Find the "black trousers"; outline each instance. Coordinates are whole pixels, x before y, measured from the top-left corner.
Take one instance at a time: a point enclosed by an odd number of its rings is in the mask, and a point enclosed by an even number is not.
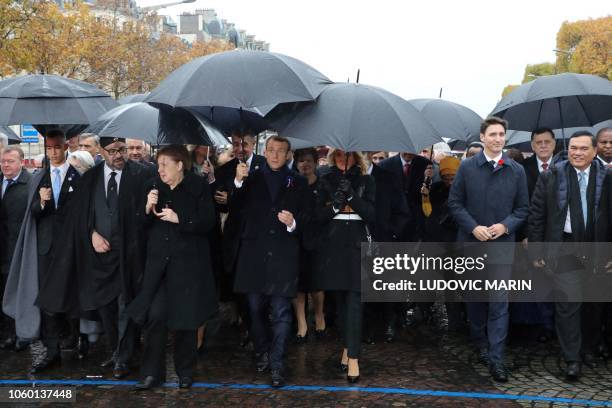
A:
[[[121,295],[119,297],[110,302],[102,308],[98,309],[98,313],[102,322],[109,349],[113,356],[115,363],[124,364],[128,363],[134,352],[136,337],[136,330],[132,321],[128,319],[123,310]]]
[[[15,328],[15,323],[13,319],[5,314],[0,310],[0,340],[16,337]],[[8,277],[8,274],[0,273],[0,300],[4,299],[3,298],[5,289]]]
[[[361,352],[362,325],[363,319],[363,306],[361,300],[361,295],[359,292],[345,291],[338,291],[336,294],[336,303],[338,310],[341,325],[343,333],[344,345],[347,349],[349,358],[358,359]]]
[[[163,289],[158,291],[150,307],[148,317],[144,327],[144,345],[140,372],[142,377],[152,376],[162,381],[166,381],[166,346],[168,334],[167,321],[167,306],[165,292]],[[189,377],[193,378],[195,370],[197,366],[197,333],[195,329],[191,330],[174,331],[174,361],[175,369],[179,377]]]

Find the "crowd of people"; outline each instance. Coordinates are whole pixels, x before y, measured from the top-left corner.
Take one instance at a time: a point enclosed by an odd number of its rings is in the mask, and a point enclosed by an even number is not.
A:
[[[24,167],[24,153],[19,146],[1,146],[0,253],[3,305],[0,349],[22,351],[39,338],[47,349],[44,357],[32,363],[31,374],[46,372],[60,363],[63,349],[77,350],[80,358],[86,358],[89,343],[103,337],[109,354],[103,363],[118,380],[128,375],[136,347],[143,350],[137,389],[146,390],[161,385],[166,379],[166,345],[169,331],[174,332],[174,361],[181,389],[192,386],[198,350],[219,315],[219,304],[234,304],[235,318],[244,327],[244,343],[253,342],[255,370],[269,373],[272,387],[285,385],[285,358],[289,341],[304,345],[308,338],[324,338],[333,324],[343,334],[338,349],[338,367],[352,384],[360,379],[361,342],[392,341],[411,307],[427,320],[433,304],[365,303],[361,301],[361,242],[429,242],[482,241],[528,242],[612,242],[612,128],[604,128],[595,135],[585,131],[573,133],[563,150],[550,129],[537,129],[531,136],[532,155],[525,159],[520,151],[504,149],[507,122],[493,116],[482,122],[480,141],[469,144],[462,155],[442,154],[429,148],[421,152],[348,152],[328,147],[293,150],[289,141],[279,135],[267,138],[262,156],[255,153],[256,137],[248,131],[231,135],[232,148],[221,152],[207,146],[164,145],[152,155],[144,141],[83,134],[69,139],[58,129],[45,134],[46,165],[32,173]],[[487,364],[494,381],[508,381],[504,355],[511,313],[531,316],[542,342],[557,338],[567,365],[564,372],[570,381],[580,377],[582,363],[593,366],[611,355],[605,337],[605,303],[536,303],[516,311],[502,292],[488,302],[446,303],[449,331],[468,327],[481,362]],[[577,288],[589,275],[577,254],[547,254],[529,264],[536,272],[558,257],[554,285]],[[512,274],[512,255],[493,265],[497,273]],[[315,315],[311,326],[308,302]]]

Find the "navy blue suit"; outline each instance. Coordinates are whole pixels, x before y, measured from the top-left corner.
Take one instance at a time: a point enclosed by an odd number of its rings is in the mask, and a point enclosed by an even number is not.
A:
[[[494,168],[482,152],[462,162],[449,193],[448,206],[459,228],[457,242],[474,242],[478,241],[472,232],[479,225],[488,227],[500,223],[507,227],[508,233],[496,238],[496,242],[514,242],[516,233],[527,219],[529,208],[527,182],[524,168],[504,154],[502,156],[503,164]],[[488,344],[489,359],[492,364],[502,363],[506,336],[508,327],[508,311],[507,292],[496,291],[489,294],[489,302],[468,303],[467,307],[471,333],[479,349],[484,350]],[[510,278],[514,251],[494,251],[490,248],[486,271],[501,279]]]

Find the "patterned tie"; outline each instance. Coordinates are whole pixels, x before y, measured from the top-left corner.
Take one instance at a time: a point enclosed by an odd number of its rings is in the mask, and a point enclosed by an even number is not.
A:
[[[541,168],[542,166],[543,171],[546,171],[547,170],[549,165],[547,164],[549,163],[542,163]]]
[[[107,203],[110,210],[114,213],[117,208],[118,200],[117,183],[115,178],[117,173],[113,171],[111,172],[107,187]]]
[[[587,177],[585,172],[581,171],[579,174],[579,185],[581,204],[584,223],[586,228],[587,222],[587,194],[586,196],[587,188]]]
[[[61,178],[60,169],[56,167],[53,171],[52,186],[54,202],[55,202],[55,208],[58,208],[60,192],[61,190],[61,183],[62,185]]]

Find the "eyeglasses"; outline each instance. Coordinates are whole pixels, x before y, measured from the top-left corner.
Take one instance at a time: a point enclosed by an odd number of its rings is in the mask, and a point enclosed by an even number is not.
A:
[[[104,149],[110,156],[114,156],[116,153],[120,153],[123,154],[127,152],[127,148],[125,147],[120,147],[122,148],[114,149],[116,148],[108,149]]]

